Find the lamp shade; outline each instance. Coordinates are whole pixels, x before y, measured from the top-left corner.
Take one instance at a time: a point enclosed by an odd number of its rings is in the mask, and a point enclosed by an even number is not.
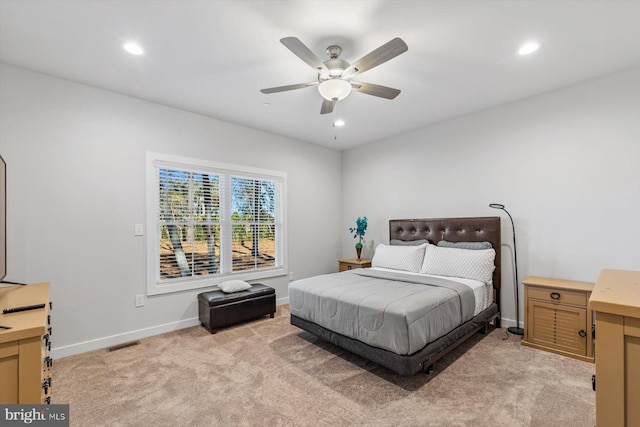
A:
[[[323,82],[317,87],[322,97],[328,100],[339,100],[343,99],[348,96],[352,89],[351,84],[347,81],[340,79],[330,79]]]

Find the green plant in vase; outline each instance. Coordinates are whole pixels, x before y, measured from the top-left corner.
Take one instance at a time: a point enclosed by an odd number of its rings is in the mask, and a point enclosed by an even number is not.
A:
[[[361,253],[363,245],[362,244],[363,238],[366,232],[367,226],[367,217],[365,216],[363,217],[358,217],[356,221],[356,227],[350,227],[349,230],[353,235],[354,238],[359,238],[358,243],[355,244],[356,251],[357,255],[357,259],[360,260],[361,258]]]

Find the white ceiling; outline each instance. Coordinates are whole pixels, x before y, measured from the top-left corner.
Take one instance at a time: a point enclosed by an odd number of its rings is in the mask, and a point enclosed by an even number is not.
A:
[[[46,0],[0,0],[0,61],[44,73],[243,125],[338,149],[346,149],[640,64],[640,1],[483,1],[376,1],[372,0],[308,1],[205,1],[102,0],[68,1]],[[406,53],[358,76],[358,80],[402,89],[395,101],[354,92],[336,105],[335,117],[347,121],[333,139],[332,114],[320,116],[321,98],[315,87],[268,95],[258,92],[262,88],[314,81],[318,75],[278,41],[283,37],[296,36],[324,61],[327,46],[337,44],[343,48],[342,59],[352,62],[395,37],[401,37],[409,47]],[[515,54],[520,44],[534,38],[543,45],[539,51],[523,58]],[[121,49],[122,42],[136,40],[147,50],[144,56],[130,56]]]

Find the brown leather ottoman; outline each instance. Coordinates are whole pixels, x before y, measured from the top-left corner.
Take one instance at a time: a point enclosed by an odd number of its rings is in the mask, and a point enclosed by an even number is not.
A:
[[[272,319],[276,311],[275,294],[275,290],[268,286],[261,284],[252,284],[251,288],[245,291],[230,293],[225,293],[219,290],[201,293],[198,295],[199,319],[204,327],[212,334],[217,333],[217,328],[260,317],[269,314]]]

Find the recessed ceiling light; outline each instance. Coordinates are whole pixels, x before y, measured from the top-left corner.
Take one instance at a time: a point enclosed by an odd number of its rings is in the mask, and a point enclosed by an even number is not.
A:
[[[345,124],[344,120],[337,120],[334,122],[334,126],[340,127],[345,125]]]
[[[124,50],[131,54],[136,55],[140,55],[144,54],[144,51],[140,45],[134,42],[127,42],[122,45],[122,46]]]
[[[271,107],[271,104],[269,103],[263,103],[263,105],[266,109],[267,108]]]
[[[532,53],[538,50],[540,46],[541,45],[537,42],[533,41],[532,42],[528,42],[522,45],[518,51],[519,56],[520,55],[527,55]]]

